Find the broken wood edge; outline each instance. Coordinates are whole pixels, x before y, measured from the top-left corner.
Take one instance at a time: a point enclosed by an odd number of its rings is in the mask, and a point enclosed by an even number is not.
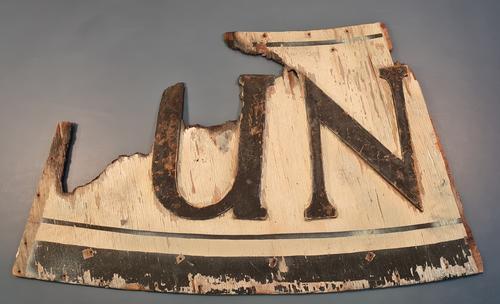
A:
[[[89,181],[81,185],[76,186],[72,191],[64,191],[63,186],[71,157],[70,152],[74,138],[73,134],[76,130],[76,123],[64,121],[57,124],[56,129],[45,165],[38,183],[36,194],[33,200],[30,211],[16,255],[11,274],[17,277],[36,278],[29,273],[37,273],[28,271],[31,256],[37,232],[40,225],[48,194],[53,187],[58,195],[71,196],[100,179],[110,168],[114,163],[136,156],[147,158],[152,154],[152,144],[148,154],[138,152],[128,155],[120,155],[110,162],[102,171]],[[239,127],[241,116],[241,112],[237,120],[230,120],[220,124],[208,126],[204,126],[199,124],[188,125],[182,120],[182,132],[191,128],[204,129],[208,131],[211,137],[228,130],[236,131]],[[238,84],[240,89],[239,100],[240,104],[243,105],[243,78],[249,76],[253,76],[253,74],[243,74],[238,77]],[[178,83],[168,87],[170,88],[184,83]],[[271,75],[276,79],[282,75]],[[168,89],[167,87],[161,96],[163,96]]]
[[[443,147],[433,119],[430,113],[428,113],[432,128],[436,138],[436,142],[435,144],[441,155],[445,166],[448,178],[450,182],[451,189],[453,193],[458,210],[467,235],[466,240],[470,248],[472,255],[477,267],[477,274],[484,273],[484,266],[483,261],[470,227],[466,218],[461,197],[456,187],[455,180],[451,172],[451,168],[448,161],[446,154]],[[407,65],[408,70],[408,74],[418,85],[420,87],[419,81],[417,79],[412,69]]]
[[[131,156],[120,156],[109,164],[98,176],[91,181],[83,185],[77,187],[72,191],[68,193],[63,192],[62,183],[62,178],[64,178],[64,171],[67,164],[68,151],[71,145],[71,137],[74,124],[67,122],[61,122],[57,126],[50,150],[49,156],[46,162],[39,184],[37,194],[34,199],[33,203],[23,236],[16,256],[16,260],[12,269],[13,275],[20,277],[33,278],[42,279],[35,276],[27,276],[30,272],[27,268],[30,264],[31,253],[35,244],[35,237],[38,229],[45,204],[45,197],[48,189],[55,187],[56,191],[65,195],[72,195],[78,189],[90,184],[96,180],[115,162],[119,160]],[[478,273],[483,272],[483,263],[472,234],[463,214],[463,207],[458,193],[456,190],[453,178],[450,172],[449,166],[433,124],[434,131],[437,138],[436,144],[440,151],[446,166],[447,172],[460,214],[466,228],[467,240],[478,269]],[[199,125],[186,126],[186,128],[203,128],[207,129],[211,132],[215,132],[229,128],[236,128],[239,121],[229,121],[223,124],[206,127]],[[149,154],[135,153],[144,156]],[[134,290],[131,288],[117,288],[123,289]],[[235,36],[229,35],[230,38]]]
[[[472,234],[470,226],[466,220],[460,195],[459,194],[456,188],[454,179],[451,173],[450,167],[442,146],[439,137],[432,119],[431,115],[429,114],[433,129],[437,139],[436,145],[442,156],[455,200],[467,234],[467,242],[469,243],[472,254],[478,269],[478,273],[482,273],[484,269],[483,261],[478,249],[477,244]],[[261,55],[284,66],[284,69],[294,69],[291,67],[287,67],[283,62],[280,57],[270,50],[263,44],[258,43],[254,46],[250,46],[242,41],[241,35],[246,32],[228,32],[224,34],[224,40],[228,47],[234,50],[238,50],[246,54],[253,55]],[[393,47],[392,41],[390,37],[388,29],[385,23],[379,22],[378,24],[386,41],[389,51],[392,51]],[[408,67],[410,76],[418,83],[412,70]],[[271,32],[260,32],[259,34],[264,37]],[[307,31],[298,31],[301,32],[309,32]]]
[[[428,113],[435,134],[437,139],[436,145],[442,156],[446,169],[447,174],[450,181],[451,188],[454,195],[458,210],[466,231],[467,237],[467,242],[469,243],[472,254],[478,268],[478,273],[484,272],[484,265],[476,242],[472,234],[472,231],[465,217],[462,200],[456,188],[454,179],[446,156],[430,113]],[[283,65],[283,70],[290,70],[294,71],[293,67],[288,67],[279,56],[270,50],[263,44],[258,43],[253,46],[244,43],[241,36],[247,32],[226,32],[224,35],[224,40],[227,46],[233,50],[237,50],[249,55],[261,55],[282,65]],[[377,22],[381,30],[383,36],[387,44],[389,51],[393,51],[393,44],[386,24],[382,22]],[[408,69],[408,71],[412,78],[418,83],[413,72],[409,66],[405,65]],[[265,38],[269,32],[255,32]],[[350,26],[335,28],[336,29],[348,29]],[[303,31],[296,31],[305,33],[315,30],[307,30]],[[362,25],[353,25],[356,26],[368,25],[363,23]],[[398,64],[397,60],[394,64]]]
[[[426,245],[339,254],[349,260],[353,258],[357,261],[363,261],[362,267],[370,267],[365,271],[366,279],[352,278],[343,279],[344,271],[332,272],[328,269],[342,269],[346,261],[336,258],[337,254],[314,256],[285,256],[245,257],[244,263],[240,258],[193,256],[188,255],[147,253],[136,251],[125,251],[47,242],[41,241],[35,250],[42,254],[42,260],[37,268],[38,276],[33,277],[44,281],[123,290],[186,294],[219,295],[289,295],[342,292],[366,289],[374,289],[423,284],[445,280],[450,280],[478,274],[473,265],[466,266],[465,260],[472,257],[462,251],[470,250],[465,238]],[[87,267],[77,268],[74,272],[64,273],[64,265],[59,264],[47,265],[43,260],[43,252],[52,252],[56,248],[60,249],[62,254],[72,260],[81,259],[85,251],[100,252],[100,257],[91,256],[100,260],[94,265],[109,265],[115,258],[141,270],[137,272],[129,270],[125,274],[112,271],[106,278],[99,276],[92,276],[94,269]],[[157,275],[162,269],[143,269],[140,262],[151,265],[147,260],[157,262],[170,268],[183,263],[192,266],[197,265],[205,269],[213,264],[218,265],[223,261],[227,268],[235,270],[221,277],[210,272],[181,268],[173,274],[185,281],[168,282],[168,276],[160,288],[158,281],[148,282],[147,277],[158,280]],[[312,279],[297,280],[297,269],[288,269],[300,267],[306,264],[312,265],[307,270],[307,278],[327,273],[334,277],[325,278],[320,281]],[[247,267],[247,263],[263,276],[255,275],[241,279],[241,267]],[[461,250],[463,254],[462,259],[465,263],[456,265],[463,268],[458,271],[447,262],[457,257]],[[419,264],[410,257],[421,256],[430,253],[433,261]],[[391,261],[395,256],[399,256],[405,265],[400,268],[394,265]],[[276,279],[266,281],[265,276],[274,274]],[[295,273],[292,278],[287,277],[287,272]],[[370,268],[372,262],[380,264]],[[453,250],[448,255],[444,254],[449,249]],[[52,273],[53,269],[58,274],[63,274],[59,276]],[[376,279],[383,276],[386,279]]]
[[[392,40],[390,36],[389,31],[385,23],[384,22],[380,22],[379,24],[382,30],[383,35],[386,41],[389,51],[392,51],[393,49],[393,45]]]
[[[282,59],[274,52],[267,47],[266,43],[258,42],[254,42],[254,45],[250,45],[243,40],[242,35],[250,32],[235,31],[237,32],[227,32],[223,34],[223,40],[229,48],[240,51],[245,54],[252,55],[261,55],[280,64],[285,65]],[[373,24],[378,25],[389,50],[392,51],[393,47],[392,40],[391,40],[387,26],[382,21],[370,24],[362,24],[331,28],[329,29],[342,30],[348,31],[350,27],[359,27]],[[308,33],[316,31],[323,31],[326,29],[309,29],[311,30],[291,31],[282,31],[289,33]],[[281,32],[274,32],[269,31],[265,32],[251,32],[252,34],[256,34],[261,36],[267,38],[268,34],[279,33]]]
[[[152,152],[153,143],[152,143],[149,153],[136,152],[131,154],[123,154],[119,155],[106,165],[104,169],[101,171],[93,178],[89,181],[75,187],[73,190],[61,192],[60,194],[65,195],[72,195],[81,189],[91,184],[100,178],[104,174],[106,173],[111,166],[117,162],[130,158],[137,156],[142,158],[146,158],[150,156]],[[184,120],[182,120],[182,128],[183,132],[189,129],[193,128],[200,129],[204,129],[208,131],[211,137],[216,136],[221,133],[230,130],[234,131],[238,128],[239,124],[239,119],[234,120],[229,120],[225,122],[220,124],[207,126],[199,124],[185,124]],[[165,94],[168,89],[177,85],[181,85],[186,86],[181,82],[172,85],[165,89],[161,96]],[[244,75],[240,75],[240,77],[247,75],[245,73]],[[239,83],[240,89],[241,91],[241,83]],[[72,132],[76,131],[72,128]],[[67,156],[71,158],[71,154]],[[70,146],[73,144],[70,142]],[[64,180],[65,176],[62,177]],[[155,126],[157,123],[155,121]],[[67,159],[69,161],[72,159]]]
[[[239,38],[241,32],[226,32],[223,36],[224,41],[228,47],[236,51],[239,51],[245,54],[255,56],[261,55],[266,58],[284,66],[284,62],[275,52],[271,52],[264,44],[259,44],[254,48],[248,47],[241,43],[242,38]]]
[[[447,158],[442,145],[433,120],[431,116],[429,115],[430,120],[436,137],[436,145],[442,156],[450,183],[452,191],[454,195],[455,201],[466,232],[467,236],[466,240],[469,245],[472,255],[477,267],[477,273],[484,273],[484,264],[481,255],[477,246],[477,243],[473,236],[472,231],[465,216],[462,200],[460,195],[455,185],[455,179],[451,173],[451,169]]]
[[[12,270],[12,275],[20,277],[28,277],[30,272],[27,269],[31,253],[35,242],[36,233],[41,222],[41,218],[45,207],[46,200],[51,188],[55,188],[57,192],[62,193],[62,179],[67,161],[67,155],[70,145],[74,124],[70,122],[64,121],[57,125],[50,149],[49,155],[46,161],[37,189],[23,234],[20,243]]]

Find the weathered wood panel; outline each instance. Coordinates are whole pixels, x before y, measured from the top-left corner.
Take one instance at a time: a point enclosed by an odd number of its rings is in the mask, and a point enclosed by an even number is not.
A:
[[[407,66],[393,62],[390,53],[391,43],[384,25],[376,23],[335,29],[274,33],[226,33],[224,37],[230,47],[252,55],[262,55],[283,65],[282,75],[244,75],[240,76],[242,110],[239,120],[212,127],[186,126],[182,123],[183,84],[172,85],[162,96],[152,153],[119,157],[94,180],[68,193],[62,191],[61,180],[71,136],[71,122],[58,125],[13,269],[14,276],[105,287],[187,293],[267,293],[308,293],[384,287],[429,282],[482,272],[482,262],[467,224],[417,80]]]

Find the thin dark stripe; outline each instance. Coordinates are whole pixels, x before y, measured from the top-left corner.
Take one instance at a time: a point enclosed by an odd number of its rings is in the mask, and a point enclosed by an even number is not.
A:
[[[198,239],[236,240],[265,240],[288,239],[302,239],[325,238],[334,238],[350,236],[371,235],[383,234],[401,232],[446,226],[463,223],[461,218],[450,220],[403,226],[374,229],[328,232],[298,233],[268,234],[256,235],[224,235],[204,234],[182,233],[164,232],[141,230],[137,230],[96,225],[59,220],[47,218],[42,218],[42,223],[64,226],[76,227],[81,228],[119,233],[137,235],[175,238]]]
[[[310,41],[289,41],[283,42],[285,41],[267,42],[265,45],[268,47],[291,47],[312,46],[331,45],[347,43],[374,39],[383,37],[383,33],[377,33],[379,34],[374,34],[363,36],[354,37],[350,39],[342,40],[332,40]],[[254,42],[254,46],[258,44],[257,42]]]

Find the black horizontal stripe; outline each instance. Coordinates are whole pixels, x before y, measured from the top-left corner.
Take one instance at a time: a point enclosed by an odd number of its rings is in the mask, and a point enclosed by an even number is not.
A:
[[[338,44],[349,43],[374,39],[383,37],[383,33],[374,34],[363,36],[359,36],[348,39],[338,40],[334,39],[330,40],[306,41],[277,41],[267,42],[265,45],[268,47],[293,47],[312,46],[333,45]],[[254,46],[258,44],[257,42],[254,42]]]
[[[393,233],[440,227],[463,223],[461,218],[443,221],[438,221],[426,223],[411,225],[392,227],[374,229],[356,230],[345,231],[325,232],[297,233],[261,234],[228,235],[206,234],[187,233],[165,232],[112,227],[67,221],[47,218],[42,218],[42,223],[64,226],[76,227],[81,228],[126,234],[161,237],[175,238],[196,239],[231,240],[268,240],[291,239],[305,239],[328,238],[335,238],[352,236],[373,235]]]

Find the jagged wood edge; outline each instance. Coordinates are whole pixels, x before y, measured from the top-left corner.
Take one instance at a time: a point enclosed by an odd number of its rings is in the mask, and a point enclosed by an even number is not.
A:
[[[12,270],[13,276],[28,278],[37,278],[29,274],[36,272],[29,272],[27,268],[31,265],[30,261],[35,243],[36,234],[40,225],[48,194],[51,187],[55,187],[55,191],[60,195],[73,195],[78,191],[97,181],[113,164],[120,161],[137,155],[140,157],[148,157],[152,154],[152,150],[147,154],[138,152],[128,155],[120,155],[109,163],[105,168],[90,181],[76,187],[72,191],[66,192],[63,187],[65,177],[65,171],[71,159],[70,151],[73,144],[74,134],[76,130],[76,123],[64,121],[57,124],[55,133],[53,137],[48,156],[38,183],[36,192],[16,255]],[[206,126],[198,124],[187,125],[182,119],[183,126],[182,131],[191,128],[204,129],[208,131],[210,136],[214,136],[221,132],[228,130],[236,130],[239,126],[241,116],[236,120],[229,120],[221,124]],[[240,103],[243,103],[242,88],[240,82]],[[246,74],[239,77],[240,80]]]
[[[439,136],[436,130],[435,125],[429,112],[428,114],[431,121],[434,133],[436,137],[436,146],[440,152],[443,159],[448,177],[450,181],[450,185],[452,190],[459,213],[466,231],[467,237],[466,241],[468,242],[475,262],[476,262],[478,269],[478,273],[484,272],[484,266],[481,255],[477,246],[477,243],[474,238],[469,224],[465,217],[463,205],[461,198],[457,189],[456,188],[454,179],[445,153]],[[257,45],[252,48],[245,47],[245,44],[240,41],[240,32],[226,32],[223,36],[224,41],[229,48],[243,53],[249,55],[258,56],[262,56],[279,64],[290,70],[294,71],[293,67],[288,67],[280,57],[264,45]],[[379,22],[378,24],[380,27],[389,50],[392,51],[393,45],[388,29],[385,23]],[[418,82],[413,72],[409,66],[408,69],[408,75]],[[262,35],[266,35],[270,32],[261,32]],[[406,85],[405,80],[402,85]]]

